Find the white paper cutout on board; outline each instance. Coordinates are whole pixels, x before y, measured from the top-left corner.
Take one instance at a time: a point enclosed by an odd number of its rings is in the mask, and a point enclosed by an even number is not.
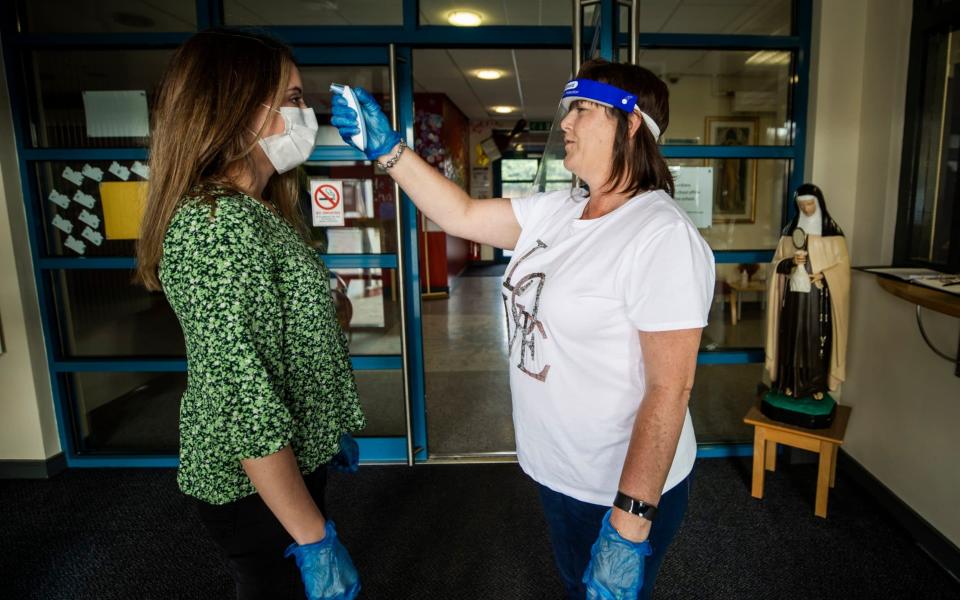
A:
[[[149,179],[149,166],[145,165],[139,161],[135,161],[130,168],[130,170],[144,179]]]
[[[99,228],[100,222],[100,218],[92,213],[88,212],[85,208],[78,217],[79,220],[90,227],[94,229]]]
[[[52,190],[48,198],[52,202],[58,206],[65,209],[69,207],[70,199],[69,197],[61,193],[56,190]]]
[[[72,199],[79,204],[89,209],[93,209],[96,203],[96,199],[92,196],[78,190],[74,195]]]
[[[97,246],[100,246],[103,240],[103,236],[98,232],[94,230],[87,226],[80,235],[90,241]]]
[[[118,91],[82,91],[86,130],[87,137],[149,137],[149,119],[146,92],[142,90],[120,90]]]
[[[102,181],[103,177],[103,170],[99,168],[88,165],[90,164],[85,164],[82,169],[82,174],[87,177],[98,182]]]
[[[72,236],[68,236],[66,241],[64,242],[64,246],[72,250],[78,254],[84,254],[86,249],[86,245],[82,241],[78,240]]]
[[[79,172],[75,171],[69,167],[65,167],[62,173],[62,177],[73,183],[78,186],[82,184],[83,180],[83,174]]]
[[[59,215],[55,215],[51,222],[53,226],[67,234],[71,234],[73,230],[73,223]]]
[[[124,181],[128,180],[130,175],[130,171],[127,167],[120,165],[116,160],[109,166],[108,171],[120,179]]]

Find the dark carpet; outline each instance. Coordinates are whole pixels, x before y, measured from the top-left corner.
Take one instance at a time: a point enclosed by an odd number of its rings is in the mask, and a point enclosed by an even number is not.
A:
[[[689,514],[662,569],[655,597],[662,599],[960,598],[960,587],[882,513],[874,501],[839,472],[826,521],[812,516],[816,465],[785,465],[768,475],[765,500],[753,500],[749,493],[750,459],[709,459],[698,461]],[[361,573],[364,599],[558,599],[561,595],[534,486],[515,465],[490,465],[364,466],[356,476],[332,475],[328,499],[330,512]],[[232,598],[232,587],[215,549],[176,488],[171,470],[71,470],[49,481],[0,481],[0,580],[0,597],[7,599],[107,599]]]
[[[506,262],[501,264],[479,265],[470,265],[462,272],[460,276],[469,277],[503,277],[507,266]]]

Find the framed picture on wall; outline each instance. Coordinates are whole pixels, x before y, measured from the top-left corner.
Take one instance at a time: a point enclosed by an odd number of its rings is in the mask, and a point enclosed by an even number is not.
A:
[[[715,179],[713,213],[713,223],[754,223],[756,219],[757,159],[732,158],[710,159],[707,164],[714,167]],[[752,117],[706,117],[705,140],[708,145],[729,146],[748,146],[757,144],[758,120]]]

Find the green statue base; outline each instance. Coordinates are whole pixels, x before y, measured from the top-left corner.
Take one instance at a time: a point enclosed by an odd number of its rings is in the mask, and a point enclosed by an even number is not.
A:
[[[827,392],[822,399],[818,400],[811,397],[797,398],[771,391],[764,395],[761,405],[761,412],[770,419],[797,426],[813,429],[822,429],[830,427],[835,417],[837,403]]]

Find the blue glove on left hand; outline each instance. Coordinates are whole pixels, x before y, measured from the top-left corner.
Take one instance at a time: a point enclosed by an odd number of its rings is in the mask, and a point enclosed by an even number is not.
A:
[[[308,600],[355,600],[360,590],[358,574],[346,549],[340,542],[333,521],[327,520],[325,526],[325,537],[320,541],[303,545],[291,544],[284,553],[285,557],[294,556],[301,575]]]
[[[359,446],[355,439],[348,433],[343,432],[340,442],[340,451],[330,460],[330,466],[337,471],[345,473],[353,473],[358,472],[360,452]]]
[[[586,600],[636,600],[643,584],[645,560],[653,551],[648,540],[638,543],[624,539],[610,524],[611,508],[603,518],[601,530],[598,537],[591,550],[591,559],[582,581],[586,586]]]
[[[366,129],[365,147],[363,151],[366,157],[371,160],[375,160],[390,153],[393,148],[401,141],[401,136],[393,130],[387,117],[381,109],[377,101],[363,88],[355,87],[353,91],[357,97]],[[350,138],[359,133],[359,129],[356,125],[357,113],[349,107],[347,102],[339,92],[333,92],[331,124],[337,128],[341,136],[349,145],[354,146]]]

